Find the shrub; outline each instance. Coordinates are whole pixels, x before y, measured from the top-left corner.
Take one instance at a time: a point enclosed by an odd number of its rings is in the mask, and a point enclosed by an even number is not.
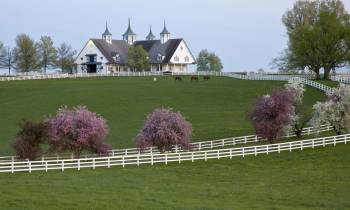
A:
[[[340,85],[339,88],[333,89],[334,91],[328,94],[328,99],[324,102],[319,102],[314,105],[314,110],[313,117],[311,120],[311,125],[315,127],[315,128],[319,128],[321,124],[328,124],[332,125],[335,132],[339,134],[350,132],[350,85]]]
[[[250,116],[252,122],[255,129],[257,135],[263,138],[266,138],[272,144],[276,138],[284,134],[289,130],[295,116],[293,102],[293,96],[291,92],[286,90],[274,90],[271,95],[260,97],[257,101],[254,109]]]
[[[79,157],[82,151],[87,151],[95,153],[104,154],[108,153],[108,150],[111,149],[111,146],[104,143],[105,138],[108,132],[108,128],[105,119],[95,113],[89,111],[86,107],[82,106],[73,107],[73,109],[69,109],[65,107],[60,108],[55,116],[49,119],[48,120],[51,126],[51,135],[52,137],[49,142],[50,150],[57,152],[71,151]]]
[[[172,150],[174,145],[176,145],[183,149],[190,149],[191,138],[192,132],[192,127],[190,123],[186,121],[182,115],[178,112],[173,112],[171,109],[159,108],[152,113],[148,116],[144,126],[136,138],[136,144],[138,148],[142,151],[147,147],[155,146],[162,152],[168,151]]]
[[[39,123],[24,120],[24,121],[19,124],[20,128],[20,130],[17,134],[15,141],[12,146],[15,150],[17,156],[21,159],[25,159],[34,160],[38,157],[42,155],[41,144],[46,143],[49,138],[49,124],[46,122],[37,122]]]

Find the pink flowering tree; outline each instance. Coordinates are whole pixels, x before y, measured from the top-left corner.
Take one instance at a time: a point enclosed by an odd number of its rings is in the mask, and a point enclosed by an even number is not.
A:
[[[72,109],[65,107],[60,108],[57,113],[54,117],[47,119],[51,126],[51,137],[49,141],[50,151],[60,152],[71,151],[79,157],[82,151],[87,151],[100,154],[106,154],[111,147],[111,146],[103,142],[104,141],[108,132],[108,128],[105,119],[99,115],[90,111],[84,106],[79,106]]]
[[[173,112],[171,109],[159,108],[149,115],[146,121],[144,127],[140,131],[136,138],[136,145],[142,152],[145,148],[154,146],[158,148],[161,152],[170,151],[173,149],[174,145],[178,146],[183,149],[190,149],[191,144],[192,127],[190,123],[186,121],[182,115],[178,112]]]
[[[294,102],[293,95],[290,91],[286,90],[274,90],[271,95],[260,97],[257,101],[254,109],[250,116],[252,122],[255,129],[256,133],[259,137],[266,138],[272,144],[276,139],[284,134],[290,130],[290,127],[293,122],[295,116],[293,102]]]

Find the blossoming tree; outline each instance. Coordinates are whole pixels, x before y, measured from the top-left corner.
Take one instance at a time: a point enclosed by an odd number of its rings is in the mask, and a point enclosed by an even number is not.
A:
[[[259,137],[266,138],[271,144],[280,136],[281,136],[290,130],[290,125],[292,124],[295,115],[293,103],[294,101],[293,96],[291,92],[287,90],[275,90],[269,95],[264,96],[259,98],[257,101],[254,109],[250,116],[252,122],[255,129],[256,133]]]
[[[315,128],[319,128],[321,124],[329,124],[333,126],[334,131],[338,134],[346,133],[350,132],[350,85],[341,85],[328,94],[328,99],[324,102],[319,102],[314,105],[314,110],[313,117],[311,120],[311,125],[315,127]]]
[[[102,154],[106,154],[110,148],[112,147],[104,142],[105,138],[108,132],[107,124],[105,119],[95,113],[89,111],[85,106],[79,106],[72,109],[65,107],[60,108],[57,113],[54,117],[48,119],[51,126],[51,137],[49,141],[50,150],[58,152],[71,151],[75,153],[79,157],[82,151],[87,151]]]
[[[172,150],[174,145],[176,145],[184,149],[190,149],[191,138],[192,132],[192,127],[190,123],[186,121],[182,115],[178,112],[173,112],[171,109],[159,108],[152,113],[148,116],[144,126],[140,131],[136,138],[136,144],[138,148],[142,151],[147,147],[156,146],[161,152],[170,151]]]

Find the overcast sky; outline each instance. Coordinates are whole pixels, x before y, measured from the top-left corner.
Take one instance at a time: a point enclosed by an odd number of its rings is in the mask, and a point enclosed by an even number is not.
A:
[[[294,0],[178,0],[174,1],[162,0],[122,0],[31,0],[0,0],[0,40],[7,45],[13,46],[16,35],[20,33],[26,33],[36,40],[42,35],[50,35],[56,43],[67,42],[79,51],[89,38],[100,38],[105,28],[106,20],[114,39],[121,39],[121,35],[126,31],[128,16],[131,20],[132,28],[137,35],[137,39],[144,39],[148,32],[150,23],[157,38],[163,26],[163,20],[166,20],[168,30],[172,33],[172,38],[184,38],[194,54],[197,55],[201,49],[207,49],[214,52],[220,56],[223,62],[225,71],[251,71],[260,68],[268,69],[272,59],[277,56],[286,46],[285,30],[281,22],[281,17],[286,10],[292,7]],[[350,5],[350,0],[342,0],[349,11]]]

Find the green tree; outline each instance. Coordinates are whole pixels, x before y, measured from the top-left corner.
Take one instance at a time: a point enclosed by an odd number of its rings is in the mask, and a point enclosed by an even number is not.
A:
[[[328,79],[331,71],[344,66],[349,58],[349,44],[345,41],[349,39],[349,16],[340,0],[323,0],[317,1],[299,0],[294,5],[293,9],[286,12],[282,19],[287,30],[287,34],[289,39],[287,50],[279,58],[275,59],[275,63],[283,69],[302,70],[308,69],[314,72],[320,79],[320,70],[324,69],[324,79]]]
[[[11,69],[14,68],[14,50],[9,47],[7,48],[4,47],[3,43],[0,42],[0,68],[4,68],[8,69],[9,76],[11,73]]]
[[[197,60],[197,71],[221,71],[223,67],[222,63],[219,57],[214,53],[210,53],[206,50],[202,50],[199,54]]]
[[[53,41],[50,36],[42,36],[40,39],[40,40],[37,45],[40,58],[40,67],[42,67],[44,71],[45,74],[47,70],[47,69],[54,66],[56,62],[57,58],[57,50],[55,49]]]
[[[73,48],[69,45],[65,43],[62,43],[57,49],[57,55],[56,66],[57,66],[64,72],[72,73],[72,72],[74,65],[74,56],[76,55],[76,51],[71,49]]]
[[[209,58],[209,53],[206,49],[201,51],[200,52],[197,58],[197,71],[209,71],[210,67]]]
[[[148,53],[144,50],[142,46],[133,46],[129,48],[128,55],[128,63],[129,67],[133,70],[141,71],[144,70],[149,69],[149,60]]]
[[[32,70],[38,70],[36,69],[40,66],[38,63],[38,52],[37,47],[35,43],[28,35],[24,34],[21,34],[16,37],[16,46],[14,50],[15,61],[15,65],[18,70],[24,72],[28,72]]]

